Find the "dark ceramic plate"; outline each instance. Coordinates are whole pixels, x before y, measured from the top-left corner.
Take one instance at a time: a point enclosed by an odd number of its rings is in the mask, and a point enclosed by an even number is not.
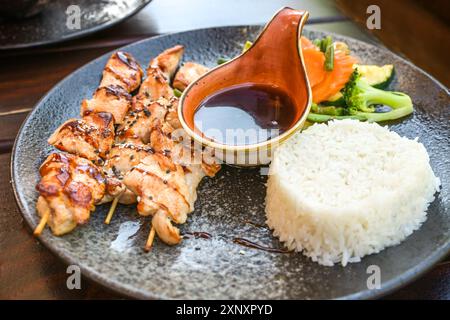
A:
[[[55,43],[84,36],[92,33],[112,26],[132,16],[148,4],[152,0],[104,0],[100,1],[84,0],[59,0],[52,1],[38,14],[32,17],[20,20],[0,20],[0,49],[7,49],[24,48]],[[73,28],[72,11],[67,11],[71,5],[79,6],[81,12],[80,21],[80,29]],[[68,20],[70,28],[66,25]]]
[[[158,241],[150,253],[144,253],[143,246],[149,230],[149,219],[138,217],[134,207],[119,206],[110,226],[103,223],[108,206],[99,207],[88,224],[63,237],[54,237],[47,228],[39,238],[48,248],[68,263],[80,266],[84,275],[124,295],[140,298],[226,299],[231,298],[259,299],[340,298],[374,298],[396,289],[420,275],[448,253],[450,246],[450,122],[449,93],[442,85],[421,70],[390,52],[349,38],[335,36],[336,39],[346,41],[363,62],[380,64],[393,63],[397,70],[396,80],[391,86],[412,95],[416,110],[413,116],[391,125],[392,130],[410,138],[419,137],[429,152],[433,169],[442,181],[442,190],[428,209],[428,221],[400,245],[389,248],[378,254],[365,257],[362,262],[346,266],[322,267],[310,261],[300,254],[280,254],[251,249],[233,243],[234,237],[243,237],[263,245],[275,247],[281,246],[268,230],[248,223],[264,224],[265,177],[261,175],[259,169],[242,170],[224,166],[216,178],[204,180],[201,184],[195,212],[191,214],[186,224],[181,226],[182,232],[201,231],[211,233],[212,239],[187,239],[180,245],[171,248]],[[38,181],[38,167],[52,150],[45,141],[59,124],[69,118],[78,116],[81,99],[90,96],[99,83],[101,73],[109,53],[82,67],[57,85],[41,100],[26,120],[17,138],[12,158],[12,177],[16,198],[25,219],[33,229],[38,223],[35,207],[37,196],[34,187]],[[186,32],[149,39],[128,46],[123,49],[132,53],[143,65],[164,49],[179,43],[186,46],[185,60],[193,60],[213,67],[218,57],[232,57],[240,52],[242,44],[248,39],[254,39],[261,27],[225,27]],[[372,264],[381,268],[381,289],[371,290],[367,288],[368,268]],[[317,37],[325,34],[305,31],[307,36]]]

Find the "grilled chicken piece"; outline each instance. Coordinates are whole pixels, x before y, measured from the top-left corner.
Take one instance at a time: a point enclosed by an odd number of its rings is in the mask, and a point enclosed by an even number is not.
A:
[[[138,196],[138,204],[137,208],[139,213],[144,216],[153,215],[158,209],[162,209],[166,210],[171,219],[177,223],[184,223],[191,206],[189,202],[190,198],[186,183],[184,179],[184,172],[182,167],[173,163],[170,158],[158,153],[156,153],[143,158],[140,164],[133,168],[130,172],[126,174],[123,181],[126,186]]]
[[[171,159],[160,153],[156,153],[143,158],[141,163],[132,169],[124,178],[124,184],[137,195],[138,204],[137,207],[138,213],[143,216],[152,215],[156,217],[152,224],[160,238],[167,244],[175,244],[181,241],[178,229],[171,224],[171,220],[178,224],[186,222],[187,214],[193,210],[193,204],[196,199],[192,197],[185,177],[184,170],[181,166],[174,163]]]
[[[122,123],[117,130],[116,142],[123,143],[111,150],[109,159],[105,165],[104,168],[108,176],[112,176],[120,181],[123,177],[131,168],[139,163],[142,157],[148,154],[150,148],[144,146],[149,140],[152,123],[156,120],[164,121],[167,115],[170,114],[170,122],[176,124],[176,121],[172,119],[174,115],[175,108],[172,108],[173,100],[173,91],[169,84],[170,80],[178,66],[180,60],[184,50],[182,46],[176,46],[165,51],[151,61],[147,70],[148,77],[141,86],[139,94],[134,97],[132,102],[131,107]],[[127,189],[119,198],[119,203],[132,203],[136,202],[136,196],[129,190]]]
[[[103,169],[107,177],[112,177],[122,182],[124,176],[134,167],[140,163],[142,159],[149,155],[155,153],[151,147],[141,144],[125,143],[123,144],[116,144],[110,151],[108,160],[104,163]],[[134,193],[128,189],[127,188],[121,193],[118,202],[124,204],[129,204],[136,203],[136,197]]]
[[[169,102],[171,102],[167,105],[166,106],[168,111],[164,119],[173,129],[181,129],[182,127],[181,123],[178,116],[178,110],[177,112],[178,107],[179,99],[175,97],[172,97]]]
[[[170,81],[178,67],[180,61],[184,52],[184,47],[180,45],[173,46],[175,47],[167,49],[160,54],[155,58],[150,61],[149,68],[157,69],[161,70],[162,73],[167,81]]]
[[[200,64],[192,62],[185,62],[180,68],[176,74],[173,83],[173,87],[181,91],[184,91],[188,85],[196,80],[205,73],[209,71],[209,68]]]
[[[185,223],[188,214],[194,210],[194,204],[197,198],[196,190],[201,179],[206,175],[201,165],[191,165],[187,168],[174,163],[172,159],[160,153],[155,154],[144,158],[139,165],[133,168],[129,173],[125,175],[124,184],[137,195],[138,204],[137,208],[140,215],[153,215],[152,225],[161,240],[167,244],[172,245],[179,243],[181,240],[179,229],[172,225],[172,221],[178,224]]]
[[[118,197],[123,201],[119,202],[125,204],[130,204],[136,202],[135,197],[125,186],[120,179],[114,176],[109,176],[105,173],[105,178],[106,190],[105,194],[102,199],[97,204],[102,204],[107,203],[112,201]],[[128,197],[131,197],[131,200],[128,200]]]
[[[169,154],[174,161],[192,171],[196,171],[192,166],[200,166],[208,177],[213,177],[220,169],[220,164],[217,163],[212,151],[209,149],[202,149],[201,146],[196,146],[184,130],[177,130],[175,134],[167,129],[169,127],[163,124],[156,122],[151,131],[150,136],[150,144],[156,152],[160,152],[165,154]]]
[[[178,45],[166,50],[150,61],[149,67],[147,69],[147,76],[140,87],[138,97],[142,100],[148,99],[151,102],[157,100],[162,97],[169,99],[173,97],[173,90],[170,85],[170,81],[177,68],[182,56],[184,49],[182,46]]]
[[[112,54],[105,67],[102,75],[102,79],[99,87],[119,86],[125,89],[125,91],[130,92],[134,91],[139,87],[141,83],[141,79],[143,75],[143,71],[135,59],[130,54],[120,51],[119,51]]]
[[[155,230],[161,240],[165,243],[169,245],[175,245],[181,242],[182,238],[180,235],[179,229],[173,226],[171,221],[169,217],[167,216],[166,212],[162,210],[158,210],[155,214],[152,219],[152,226]]]
[[[94,112],[110,112],[113,116],[116,124],[121,124],[131,105],[131,97],[130,93],[138,88],[141,83],[142,74],[142,70],[138,64],[132,56],[126,53],[118,51],[111,56],[106,65],[103,72],[103,77],[99,87],[94,94],[93,98],[89,100],[83,100],[81,107],[81,116]]]
[[[117,124],[121,124],[131,105],[132,97],[125,89],[120,86],[114,85],[104,87],[100,87],[96,90],[92,99],[88,100],[83,100],[81,107],[81,116],[92,113],[107,112],[112,114],[114,118],[114,122]]]
[[[37,204],[37,211],[41,217],[48,212],[50,212],[48,223],[52,231],[56,235],[62,235],[71,231],[79,224],[83,224],[87,222],[90,216],[90,212],[94,210],[94,205],[101,201],[105,193],[105,180],[104,176],[97,166],[88,160],[71,154],[53,153],[45,161],[40,168],[41,179],[36,188],[40,195]]]
[[[101,159],[105,159],[114,141],[114,123],[111,113],[101,112],[99,113],[93,113],[85,116],[81,119],[70,119],[60,126],[48,139],[48,143],[54,146],[60,150],[68,152],[98,163],[102,163]]]
[[[184,50],[182,46],[177,45],[163,52],[155,58],[151,60],[147,72],[147,77],[143,82],[138,93],[133,99],[130,112],[128,113],[118,131],[117,141],[122,142],[130,141],[135,142],[140,141],[144,143],[148,143],[152,123],[157,119],[162,121],[167,119],[171,124],[177,127],[181,127],[176,113],[177,101],[173,94],[173,90],[170,86],[170,80],[177,68]]]
[[[140,215],[153,215],[152,225],[161,240],[170,245],[176,244],[181,241],[178,228],[172,226],[172,221],[176,223],[184,223],[188,214],[194,210],[194,206],[197,196],[196,190],[201,180],[205,175],[214,176],[220,168],[212,156],[208,156],[205,152],[185,145],[179,141],[186,139],[184,130],[176,130],[166,121],[157,118],[153,123],[150,138],[150,144],[156,154],[143,158],[139,164],[126,174],[123,181],[127,188],[137,195],[138,204],[137,208]]]
[[[117,132],[116,141],[121,142],[148,143],[150,139],[150,132],[154,122],[157,121],[164,121],[167,113],[170,106],[170,102],[163,98],[162,98],[147,105],[142,104],[141,101],[137,101],[132,111],[129,112],[123,124],[118,128]]]

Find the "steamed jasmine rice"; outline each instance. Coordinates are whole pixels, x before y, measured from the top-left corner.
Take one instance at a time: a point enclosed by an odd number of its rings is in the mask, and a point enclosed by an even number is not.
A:
[[[331,266],[335,263],[340,263],[344,266],[351,262],[358,262],[364,256],[379,252],[387,247],[399,244],[426,220],[426,210],[439,188],[439,180],[434,174],[430,166],[427,152],[423,145],[417,141],[402,137],[375,123],[360,122],[355,120],[342,120],[321,124],[316,124],[290,139],[277,149],[270,167],[266,200],[267,223],[274,233],[290,249],[303,252],[308,257],[322,265]]]

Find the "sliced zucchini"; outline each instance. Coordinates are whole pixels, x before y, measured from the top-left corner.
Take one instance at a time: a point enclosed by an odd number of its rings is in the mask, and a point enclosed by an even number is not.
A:
[[[394,65],[375,66],[377,65],[358,65],[357,67],[362,79],[366,80],[370,85],[376,88],[384,89],[390,84],[394,77],[395,72]]]

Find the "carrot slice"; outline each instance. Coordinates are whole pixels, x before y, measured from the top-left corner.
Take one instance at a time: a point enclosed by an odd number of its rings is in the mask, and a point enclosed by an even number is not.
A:
[[[348,81],[353,71],[353,66],[357,61],[357,59],[340,51],[336,51],[334,58],[334,69],[330,72],[326,72],[325,78],[319,83],[313,86],[312,89],[313,102],[318,103],[326,100],[334,95],[340,91],[345,85]]]
[[[325,58],[324,54],[309,40],[305,37],[301,37],[302,54],[303,54],[306,70],[310,83],[311,87],[315,86],[323,81],[326,75],[326,72],[324,68]]]
[[[316,49],[318,50],[317,46],[316,46],[307,38],[303,36],[301,36],[301,44],[302,50],[309,49]]]
[[[313,102],[319,103],[328,99],[340,91],[348,81],[353,71],[353,65],[357,62],[356,58],[346,54],[341,51],[335,51],[334,60],[334,67],[331,72],[327,72],[324,67],[325,59],[325,55],[308,39],[304,37],[301,37],[302,52],[304,57],[305,66],[312,90]]]

